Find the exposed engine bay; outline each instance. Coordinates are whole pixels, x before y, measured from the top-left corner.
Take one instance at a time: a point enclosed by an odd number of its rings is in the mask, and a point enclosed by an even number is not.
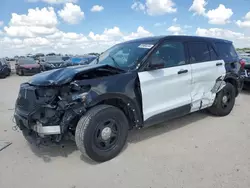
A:
[[[85,111],[85,103],[87,92],[90,88],[90,86],[79,86],[76,82],[72,82],[71,84],[60,87],[38,87],[32,86],[27,83],[21,85],[18,99],[16,103],[16,111],[18,111],[18,117],[16,117],[17,123],[21,129],[27,128],[35,131],[42,137],[50,135],[54,135],[56,141],[60,141],[65,132],[69,133],[74,134],[74,130],[77,122],[79,118]],[[21,114],[24,114],[23,118]]]

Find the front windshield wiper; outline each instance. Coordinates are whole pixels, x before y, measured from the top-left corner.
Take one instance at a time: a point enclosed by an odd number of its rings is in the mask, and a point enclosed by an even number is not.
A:
[[[123,68],[117,63],[117,62],[114,57],[109,54],[108,56],[111,58],[115,65],[121,69]]]

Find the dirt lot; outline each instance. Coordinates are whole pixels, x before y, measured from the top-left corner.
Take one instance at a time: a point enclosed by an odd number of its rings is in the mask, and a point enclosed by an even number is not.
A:
[[[248,110],[250,98],[250,93],[244,92],[237,98],[237,103],[231,115],[223,118],[219,118],[213,117],[205,113],[196,113],[167,123],[163,125],[159,125],[146,129],[130,133],[128,144],[120,155],[111,161],[101,164],[97,164],[83,158],[73,143],[66,143],[64,148],[54,146],[54,147],[38,149],[28,145],[20,133],[12,130],[13,123],[12,118],[14,110],[14,104],[20,83],[29,79],[29,77],[19,77],[13,74],[12,76],[0,81],[0,115],[1,119],[0,128],[0,140],[4,140],[11,141],[13,144],[0,152],[0,188],[7,188],[96,188],[102,187],[109,188],[135,188],[161,188],[165,187],[172,188],[180,187],[191,188],[208,188],[212,187],[243,188],[250,187],[250,111]]]

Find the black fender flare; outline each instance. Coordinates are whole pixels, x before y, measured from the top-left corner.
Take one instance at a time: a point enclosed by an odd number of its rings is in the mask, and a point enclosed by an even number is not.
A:
[[[86,101],[86,108],[90,108],[103,102],[112,99],[118,99],[123,101],[123,102],[133,115],[133,117],[135,121],[135,127],[141,127],[143,124],[142,112],[141,111],[139,105],[136,101],[136,99],[132,99],[129,97],[123,94],[119,93],[107,93],[99,95],[93,94],[95,93],[90,92],[88,98],[90,99]]]
[[[234,84],[234,86],[236,90],[236,95],[237,97],[239,93],[243,87],[244,80],[243,82],[243,80],[238,74],[230,72],[231,73],[227,73],[224,78],[224,81],[227,82],[231,83],[233,86]]]

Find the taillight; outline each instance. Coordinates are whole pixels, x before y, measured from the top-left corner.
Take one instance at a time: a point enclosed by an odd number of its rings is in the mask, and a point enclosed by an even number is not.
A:
[[[244,68],[246,63],[247,62],[243,59],[241,59],[240,62],[241,68]]]

